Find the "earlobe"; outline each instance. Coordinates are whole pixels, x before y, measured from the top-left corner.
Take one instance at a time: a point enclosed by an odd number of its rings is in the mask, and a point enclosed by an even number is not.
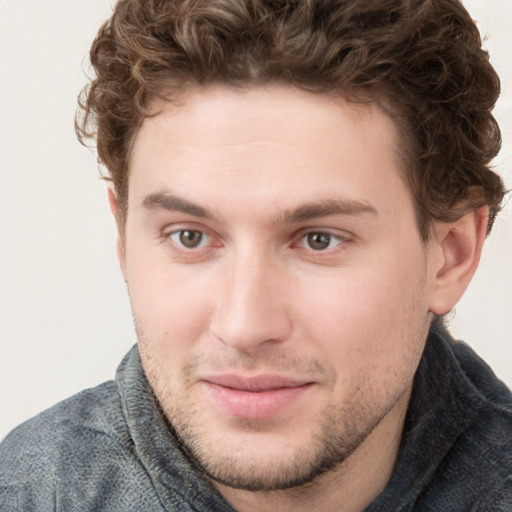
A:
[[[429,307],[432,312],[439,315],[443,315],[449,312],[461,298],[470,282],[478,266],[483,245],[487,233],[488,213],[488,207],[483,207],[465,215],[453,223],[440,223],[436,226],[434,255]]]
[[[117,227],[118,232],[117,243],[117,253],[118,259],[123,277],[126,282],[126,258],[124,242],[124,235],[122,231],[122,226],[120,216],[120,210],[116,192],[114,187],[111,182],[108,186],[108,198],[110,209],[114,217]]]

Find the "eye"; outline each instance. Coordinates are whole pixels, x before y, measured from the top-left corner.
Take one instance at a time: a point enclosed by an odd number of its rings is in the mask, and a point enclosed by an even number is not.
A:
[[[310,232],[303,235],[299,243],[299,246],[304,247],[310,249],[314,251],[324,251],[335,247],[344,241],[341,237],[328,232],[316,231],[318,232]]]
[[[195,249],[203,247],[208,243],[209,237],[203,232],[199,230],[186,229],[182,229],[170,233],[169,237],[173,243],[180,247],[180,246],[187,249]]]

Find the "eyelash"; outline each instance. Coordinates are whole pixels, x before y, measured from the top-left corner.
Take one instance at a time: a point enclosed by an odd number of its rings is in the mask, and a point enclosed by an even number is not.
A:
[[[351,241],[350,238],[328,230],[314,229],[301,231],[296,241],[290,246],[300,248],[311,252],[318,255],[327,254],[340,249],[340,247]],[[199,229],[183,227],[179,229],[175,229],[169,232],[164,233],[162,238],[168,242],[170,241],[174,249],[179,252],[191,254],[207,248],[208,241],[214,238],[204,230]],[[194,247],[186,247],[181,238],[187,232],[193,235],[199,234],[201,238],[198,245]],[[311,244],[312,240],[307,238],[317,236],[324,237],[323,243],[327,243],[327,247],[319,248],[308,247],[306,244]],[[318,243],[322,244],[321,239]],[[334,241],[334,245],[330,245]]]
[[[185,251],[198,249],[204,247],[204,241],[207,241],[210,237],[204,231],[196,229],[191,229],[183,228],[181,229],[172,231],[166,235],[166,238],[172,241],[174,245],[179,245],[183,246],[181,250],[185,250]],[[182,240],[175,240],[172,238],[176,236],[181,238],[181,236],[186,233],[195,234],[200,234],[201,238],[198,246],[194,247],[185,247]]]
[[[310,230],[302,233],[296,245],[305,249],[310,250],[317,254],[322,253],[327,253],[333,250],[336,250],[336,248],[346,242],[348,242],[348,238],[344,237],[339,234],[326,230]],[[318,248],[316,249],[310,246],[306,248],[305,244],[307,243],[311,244],[313,240],[309,240],[309,237],[317,236],[328,237],[327,247],[323,248]],[[331,241],[335,241],[335,245],[331,246]],[[325,243],[325,239],[324,242],[319,243]]]

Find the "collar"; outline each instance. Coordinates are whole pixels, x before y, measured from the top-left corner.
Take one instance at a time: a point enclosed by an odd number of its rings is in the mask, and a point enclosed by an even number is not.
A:
[[[443,460],[461,435],[469,429],[477,420],[483,397],[467,377],[458,360],[457,355],[459,344],[462,351],[470,352],[472,359],[478,358],[467,346],[460,342],[455,342],[441,324],[436,324],[432,328],[428,336],[424,352],[415,376],[411,398],[405,422],[401,446],[393,474],[385,489],[377,499],[365,509],[365,512],[375,512],[385,510],[392,510],[398,512],[413,510],[414,504],[437,472]]]
[[[184,510],[183,501],[191,504],[191,510],[206,512],[235,512],[230,506],[191,463],[182,450],[153,393],[143,370],[137,345],[135,345],[125,357],[116,371],[116,382],[124,413],[137,456],[150,477],[162,503],[166,510]]]
[[[392,476],[385,489],[367,508],[366,512],[389,510],[400,512],[411,510],[419,495],[437,471],[440,464],[460,435],[466,431],[475,420],[483,399],[466,376],[458,361],[455,353],[456,345],[445,329],[438,324],[431,329],[415,377],[400,450]],[[199,510],[207,512],[234,512],[231,507],[187,458],[154,396],[143,370],[136,344],[123,360],[117,371],[116,382],[124,413],[137,454],[149,475],[165,508],[175,509],[177,493]],[[468,360],[474,360],[475,354],[464,345],[461,352],[469,353]]]

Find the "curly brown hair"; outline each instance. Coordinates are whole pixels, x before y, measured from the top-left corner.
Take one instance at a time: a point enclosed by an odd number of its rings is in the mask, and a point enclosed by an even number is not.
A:
[[[164,95],[170,102],[188,87],[222,83],[234,87],[280,83],[315,92],[339,92],[352,101],[377,101],[396,121],[400,135],[400,160],[414,199],[420,234],[427,241],[434,220],[453,221],[472,210],[487,205],[490,211],[489,230],[505,194],[503,182],[488,166],[501,146],[500,130],[491,112],[499,94],[499,79],[481,45],[478,29],[459,0],[120,0],[115,7],[112,17],[102,26],[91,48],[90,58],[97,77],[82,91],[75,125],[80,141],[95,137],[100,164],[106,167],[115,187],[123,219],[126,214],[130,149],[141,123],[148,116],[151,99]]]

